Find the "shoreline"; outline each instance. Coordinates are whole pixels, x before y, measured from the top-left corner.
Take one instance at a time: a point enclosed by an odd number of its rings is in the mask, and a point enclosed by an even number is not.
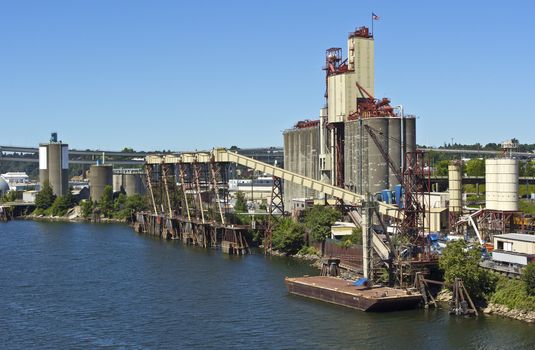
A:
[[[42,215],[38,216],[33,215],[24,215],[16,217],[15,220],[28,220],[44,222],[60,222],[83,223],[107,223],[124,224],[128,224],[127,220],[125,219],[102,218],[98,221],[94,221],[90,219],[86,219],[81,217],[73,217],[71,218],[67,216],[46,216]]]
[[[535,311],[529,311],[518,309],[511,309],[505,305],[488,303],[486,307],[479,308],[483,315],[494,315],[533,324],[535,323]],[[98,223],[129,224],[126,219],[119,219],[101,218],[100,221],[95,221],[76,216],[77,217],[59,216],[37,216],[29,214],[16,217],[15,220],[28,220],[42,222],[59,222],[82,223],[88,223],[93,224]],[[299,260],[307,263],[311,266],[321,271],[323,258],[316,255],[305,255],[297,253],[292,255],[287,255],[274,250],[270,253],[275,256],[287,257]],[[340,275],[341,278],[348,279],[354,279],[359,277],[353,272],[344,270]],[[441,292],[442,296],[437,298],[438,302],[445,303],[449,302],[445,292]],[[451,292],[448,294],[451,296]]]

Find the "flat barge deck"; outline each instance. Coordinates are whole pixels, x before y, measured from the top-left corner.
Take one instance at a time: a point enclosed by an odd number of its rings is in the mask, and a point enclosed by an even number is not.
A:
[[[405,290],[386,287],[358,287],[349,281],[333,277],[321,276],[312,276],[310,277],[286,278],[285,280],[289,293],[326,302],[364,311],[389,311],[409,309],[417,307],[422,300],[421,294],[417,292],[410,292]]]

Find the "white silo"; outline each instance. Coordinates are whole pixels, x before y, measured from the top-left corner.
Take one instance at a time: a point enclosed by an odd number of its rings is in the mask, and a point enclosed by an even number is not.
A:
[[[486,159],[486,208],[490,210],[507,211],[518,211],[518,178],[519,174],[518,163],[517,159],[502,158],[504,159]]]
[[[448,172],[449,194],[450,198],[449,203],[449,210],[450,214],[459,214],[462,210],[462,163],[458,161],[453,161],[448,166]]]

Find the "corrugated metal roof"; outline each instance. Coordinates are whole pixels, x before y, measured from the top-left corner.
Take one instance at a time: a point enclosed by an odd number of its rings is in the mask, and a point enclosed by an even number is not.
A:
[[[535,243],[535,235],[526,234],[510,233],[509,234],[505,234],[497,235],[493,236],[496,238],[502,238],[507,239],[520,241],[531,242]]]

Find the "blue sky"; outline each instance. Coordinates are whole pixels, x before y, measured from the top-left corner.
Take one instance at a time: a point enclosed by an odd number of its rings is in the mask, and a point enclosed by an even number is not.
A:
[[[535,39],[534,2],[530,1],[157,1],[110,0],[106,1],[0,1],[0,144],[32,146],[48,140],[50,131],[57,131],[61,139],[73,148],[121,149],[126,146],[141,150],[189,150],[236,145],[243,147],[282,145],[282,132],[299,120],[316,117],[323,103],[324,73],[321,69],[326,48],[336,46],[346,49],[346,34],[361,25],[369,25],[371,11],[382,17],[375,25],[376,53],[376,97],[391,97],[393,104],[403,104],[407,112],[418,116],[418,144],[440,145],[446,142],[497,142],[513,137],[527,143],[535,143],[535,130],[532,126],[535,89]]]

